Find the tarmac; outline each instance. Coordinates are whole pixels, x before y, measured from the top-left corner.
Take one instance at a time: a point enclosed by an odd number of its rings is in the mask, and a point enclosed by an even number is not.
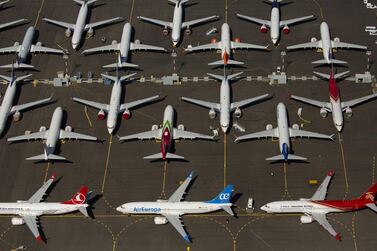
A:
[[[327,82],[322,80],[289,81],[287,85],[270,85],[266,82],[241,79],[231,84],[233,102],[269,92],[273,99],[242,109],[242,118],[232,120],[245,128],[247,133],[265,130],[267,123],[276,126],[276,106],[280,101],[286,104],[291,125],[297,124],[305,130],[335,135],[335,141],[311,139],[292,139],[293,153],[308,158],[308,163],[270,163],[264,159],[279,154],[277,140],[265,139],[234,143],[235,137],[242,134],[233,129],[225,136],[221,131],[217,141],[181,140],[175,143],[175,154],[184,155],[187,161],[149,162],[141,157],[159,152],[159,143],[154,141],[139,141],[119,142],[117,137],[152,129],[152,125],[162,123],[163,111],[166,105],[171,104],[177,112],[176,126],[183,123],[189,131],[211,134],[210,128],[219,128],[219,117],[212,120],[208,117],[208,110],[179,101],[183,96],[218,102],[220,85],[217,81],[184,82],[180,85],[166,86],[157,83],[132,81],[123,87],[125,102],[158,94],[164,97],[162,101],[133,110],[131,120],[119,120],[119,128],[114,136],[109,136],[105,122],[97,119],[97,110],[79,105],[70,99],[75,96],[108,104],[112,86],[96,83],[84,83],[58,88],[51,85],[26,83],[20,85],[17,105],[53,95],[56,102],[24,113],[20,122],[12,122],[11,117],[0,143],[0,184],[0,202],[27,200],[54,172],[61,178],[46,199],[47,203],[69,199],[85,183],[98,198],[93,205],[94,220],[77,213],[59,216],[41,216],[41,226],[48,242],[42,245],[36,241],[26,226],[11,226],[11,216],[0,216],[0,250],[13,250],[20,246],[33,250],[233,250],[373,250],[377,243],[374,230],[377,220],[375,213],[370,210],[328,215],[328,220],[342,236],[342,242],[337,242],[318,223],[300,224],[300,215],[266,214],[258,208],[271,201],[310,198],[330,169],[336,173],[330,185],[327,199],[349,199],[357,197],[376,181],[376,148],[377,136],[375,129],[377,114],[373,109],[377,100],[355,107],[352,118],[346,118],[343,132],[337,133],[330,116],[323,118],[319,115],[319,109],[289,99],[289,93],[324,101],[328,100]],[[184,35],[174,58],[170,35],[164,38],[161,27],[138,21],[138,15],[170,21],[175,8],[163,0],[112,0],[98,2],[91,11],[90,23],[121,15],[134,26],[134,38],[145,44],[165,47],[170,53],[138,52],[132,54],[131,62],[140,65],[137,77],[160,77],[176,73],[180,76],[203,78],[208,72],[222,75],[222,69],[209,67],[207,63],[221,59],[215,51],[186,54],[182,50],[189,45],[208,43],[212,37],[205,34],[212,27],[219,29],[224,21],[229,22],[233,37],[245,42],[263,45],[270,44],[271,51],[235,51],[233,59],[245,62],[245,67],[226,69],[227,73],[243,71],[245,76],[266,76],[282,64],[281,51],[288,45],[310,41],[311,36],[319,38],[319,26],[323,19],[329,24],[332,38],[339,37],[341,41],[367,45],[372,51],[370,72],[375,75],[375,39],[364,31],[364,26],[375,24],[376,12],[365,8],[363,1],[319,0],[296,1],[281,8],[283,20],[313,14],[317,16],[316,20],[293,26],[289,35],[282,34],[278,47],[272,46],[268,34],[260,34],[258,25],[238,19],[235,14],[240,13],[265,19],[270,18],[270,6],[260,1],[218,1],[214,0],[196,1],[185,9],[185,21],[216,14],[221,16],[220,20],[195,27],[191,36]],[[33,24],[39,32],[37,40],[49,47],[66,49],[71,53],[66,60],[61,55],[39,54],[31,56],[31,63],[39,70],[31,71],[33,79],[53,79],[59,70],[72,76],[80,72],[86,79],[89,71],[97,78],[105,71],[101,67],[118,59],[114,52],[85,56],[80,53],[85,49],[108,44],[115,40],[120,41],[123,23],[96,29],[93,37],[85,39],[79,51],[74,51],[63,29],[42,21],[43,17],[74,23],[80,6],[69,0],[13,0],[1,11],[0,24],[23,17],[29,19],[30,23],[0,32],[0,47],[12,46],[16,40],[21,42],[28,26]],[[153,216],[132,216],[122,215],[114,209],[125,202],[165,199],[171,195],[192,169],[197,175],[186,197],[186,201],[201,201],[210,199],[219,193],[226,184],[235,184],[235,218],[223,212],[199,215],[186,215],[181,218],[194,243],[187,244],[171,225],[154,225]],[[64,126],[69,125],[77,132],[97,136],[102,142],[90,142],[69,140],[61,142],[56,153],[67,158],[70,162],[34,163],[24,159],[44,152],[41,141],[8,144],[6,138],[23,134],[28,130],[35,132],[42,126],[48,126],[53,112],[58,105],[65,110]],[[285,69],[288,76],[312,76],[313,69],[327,73],[328,67],[313,68],[311,62],[322,58],[322,54],[312,50],[287,52]],[[362,51],[340,50],[335,53],[335,57],[349,62],[348,67],[352,74],[366,72],[368,56]],[[348,100],[370,94],[372,90],[371,84],[359,84],[342,80],[339,84],[342,100]],[[0,55],[0,65],[11,63],[15,55]],[[249,197],[255,200],[254,210],[245,210]],[[310,185],[309,180],[318,180],[318,185]],[[6,85],[1,85],[0,92],[5,93]],[[1,69],[1,74],[10,75],[9,71]],[[340,66],[338,72],[348,69]],[[301,117],[296,113],[302,107]],[[18,71],[17,76],[28,72]]]

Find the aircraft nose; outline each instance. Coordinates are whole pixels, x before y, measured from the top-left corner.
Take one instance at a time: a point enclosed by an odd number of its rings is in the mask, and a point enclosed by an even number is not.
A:
[[[342,130],[342,125],[339,125],[337,124],[335,125],[338,132],[341,132]]]
[[[115,127],[108,127],[108,130],[109,134],[113,134],[114,128]]]
[[[278,45],[277,44],[278,39],[276,38],[272,38],[272,41],[274,45]]]
[[[78,44],[74,43],[72,43],[72,46],[74,50],[76,50],[78,46]]]
[[[266,206],[264,204],[260,209],[264,211],[266,211]]]
[[[222,130],[225,134],[228,130],[228,126],[224,125],[221,125]]]

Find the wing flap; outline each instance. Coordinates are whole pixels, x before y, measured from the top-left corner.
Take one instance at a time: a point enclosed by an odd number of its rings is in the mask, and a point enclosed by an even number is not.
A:
[[[120,112],[123,112],[124,110],[133,108],[143,104],[157,100],[160,98],[159,95],[155,95],[155,96],[150,97],[134,101],[123,104],[120,107]]]
[[[7,139],[8,142],[13,142],[25,140],[32,140],[43,139],[47,139],[48,129],[47,131],[37,132],[29,134],[13,137]]]
[[[150,50],[161,51],[165,51],[166,53],[166,49],[161,47],[155,46],[150,45],[142,44],[131,43],[130,50]]]
[[[277,128],[272,129],[259,132],[243,135],[236,138],[235,142],[238,142],[244,140],[253,139],[257,138],[258,139],[262,138],[266,138],[270,137],[277,138],[279,137],[279,133]]]
[[[182,29],[189,27],[191,27],[199,24],[202,23],[211,21],[216,20],[220,17],[216,15],[211,16],[207,17],[194,20],[185,22],[182,23]]]
[[[219,112],[220,110],[220,104],[217,103],[204,101],[196,99],[184,97],[180,98],[184,101],[201,106],[209,109],[213,109]]]
[[[109,105],[105,104],[92,101],[82,99],[74,97],[73,96],[73,100],[79,103],[81,103],[97,109],[102,110],[108,111],[109,109]]]
[[[280,27],[282,27],[286,25],[288,26],[291,25],[301,22],[307,21],[315,18],[315,16],[314,15],[310,15],[308,16],[297,18],[286,20],[280,21]]]
[[[120,141],[124,140],[137,139],[143,140],[146,139],[150,140],[151,139],[161,139],[161,129],[157,129],[155,130],[154,130],[138,133],[126,136],[120,137],[119,139]]]
[[[105,20],[92,23],[88,24],[85,25],[85,30],[92,29],[102,26],[107,25],[114,23],[123,21],[124,19],[120,17],[117,17],[113,18]]]
[[[247,105],[263,100],[269,97],[269,94],[264,94],[259,96],[251,98],[236,102],[232,103],[231,104],[231,111],[235,110],[236,108],[240,108]]]
[[[171,30],[173,25],[172,22],[168,22],[156,19],[144,17],[142,16],[138,16],[137,18],[144,21],[155,24],[161,26],[165,27],[169,27]]]
[[[294,128],[289,128],[290,137],[299,137],[314,138],[318,138],[334,140],[333,139],[334,134],[330,135],[323,134],[319,133],[311,132],[303,130],[293,129]]]
[[[174,136],[173,136],[175,140],[178,139],[182,138],[185,139],[198,139],[196,138],[205,139],[214,139],[214,136],[207,135],[199,133],[192,132],[184,130],[179,130],[181,129],[174,128]]]
[[[62,26],[61,27],[73,30],[75,29],[75,24],[68,23],[64,22],[51,19],[47,18],[43,18],[42,20],[43,20],[50,23],[54,24],[58,26]]]
[[[83,54],[87,54],[99,52],[104,52],[119,51],[120,49],[120,43],[116,43],[118,44],[114,44],[97,47],[89,49],[84,50],[82,53]]]
[[[77,139],[86,140],[95,141],[98,139],[95,137],[83,134],[72,132],[66,131],[61,129],[59,139]]]
[[[42,52],[47,53],[51,53],[64,54],[64,51],[57,49],[55,49],[47,47],[35,45],[32,45],[31,48],[30,52],[35,53],[40,53]]]
[[[237,14],[237,18],[238,17],[245,20],[256,23],[262,25],[264,25],[268,27],[271,27],[271,22],[269,20],[265,20],[257,18],[244,15],[240,14]]]
[[[231,48],[234,49],[256,49],[265,50],[269,47],[265,46],[257,45],[248,43],[244,43],[231,41]]]

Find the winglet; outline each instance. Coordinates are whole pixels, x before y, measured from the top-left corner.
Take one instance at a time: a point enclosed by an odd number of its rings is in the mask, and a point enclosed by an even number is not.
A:
[[[328,176],[332,177],[334,174],[335,173],[331,170],[330,170],[327,175]]]
[[[43,239],[42,239],[41,235],[38,235],[36,238],[36,240],[42,243],[44,243]]]
[[[341,241],[341,237],[339,233],[338,232],[335,236],[335,238],[337,241]]]
[[[192,179],[194,174],[194,171],[191,171],[188,177],[186,178],[191,179]]]
[[[56,173],[52,173],[51,177],[50,178],[50,179],[55,180],[56,177]]]
[[[191,243],[191,237],[189,235],[185,235],[183,238],[189,243]]]

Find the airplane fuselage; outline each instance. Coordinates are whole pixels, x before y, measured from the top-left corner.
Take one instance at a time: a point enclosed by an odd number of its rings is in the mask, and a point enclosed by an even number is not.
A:
[[[13,104],[14,99],[17,87],[15,82],[10,82],[12,83],[9,83],[2,102],[0,109],[0,134],[2,133],[4,129]]]
[[[274,45],[276,45],[279,40],[280,34],[280,13],[279,6],[274,6],[275,4],[274,2],[271,11],[271,18],[270,23],[271,21],[270,32],[270,38]]]
[[[48,133],[47,138],[45,143],[47,154],[52,154],[54,151],[57,143],[60,137],[60,129],[62,121],[63,115],[63,111],[61,107],[57,107],[54,111],[50,124]]]
[[[171,36],[173,44],[173,46],[175,46],[179,43],[181,35],[182,24],[183,16],[183,8],[182,4],[178,1],[175,6],[174,10],[173,19],[172,32]]]
[[[121,62],[127,62],[128,56],[130,49],[131,41],[132,27],[130,23],[126,23],[124,26],[120,43],[120,56]]]
[[[322,45],[322,51],[324,59],[329,63],[332,58],[332,52],[331,39],[330,35],[329,28],[326,22],[322,22],[320,26],[320,30]]]
[[[107,128],[109,132],[109,134],[112,134],[117,124],[117,120],[120,107],[120,103],[122,88],[120,81],[118,79],[113,85],[110,99],[108,115],[107,116]]]
[[[277,107],[277,125],[279,136],[279,145],[280,151],[283,155],[286,160],[288,158],[287,157],[290,152],[290,138],[288,122],[287,111],[285,106],[283,103],[279,103]]]
[[[166,160],[166,155],[169,151],[171,147],[171,143],[173,138],[173,131],[174,113],[173,106],[169,105],[164,109],[163,125],[161,133],[161,141],[160,148],[163,160]]]
[[[332,115],[334,125],[339,132],[342,130],[343,124],[343,113],[341,104],[341,100],[338,88],[336,82],[336,81],[332,75],[329,80],[329,86],[330,100]]]
[[[78,207],[86,207],[89,205],[85,204],[76,205],[51,202],[30,203],[28,202],[18,202],[14,203],[0,203],[0,215],[9,215],[13,214],[18,215],[34,215],[38,216],[48,214],[52,215],[59,214],[64,214],[76,211],[78,210]]]
[[[21,48],[17,55],[17,59],[18,63],[25,63],[26,60],[30,52],[34,36],[35,30],[33,26],[32,26],[28,28],[23,39],[21,46]]]
[[[85,2],[81,7],[75,24],[75,28],[73,32],[72,39],[72,41],[71,39],[73,49],[76,49],[80,43],[83,33],[85,30],[86,23],[88,12],[88,6]]]
[[[226,23],[225,22],[222,26],[221,31],[221,55],[225,65],[227,65],[229,57],[231,56],[231,43],[230,32],[230,28],[228,24]]]
[[[220,91],[220,124],[223,132],[225,133],[228,131],[230,124],[231,105],[230,100],[230,87],[228,79],[224,79],[221,84]]]

